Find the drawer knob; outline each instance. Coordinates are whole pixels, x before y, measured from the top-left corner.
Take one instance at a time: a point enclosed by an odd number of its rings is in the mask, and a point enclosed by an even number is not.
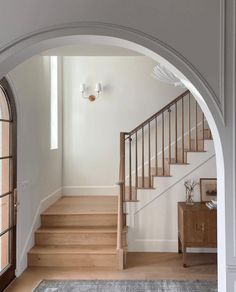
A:
[[[203,223],[199,224],[196,224],[196,231],[200,231],[204,232],[205,230],[205,224]]]

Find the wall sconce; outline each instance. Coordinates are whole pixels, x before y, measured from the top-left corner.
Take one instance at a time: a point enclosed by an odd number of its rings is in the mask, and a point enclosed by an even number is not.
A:
[[[80,85],[80,91],[82,95],[82,96],[84,99],[88,99],[91,102],[95,101],[98,97],[99,99],[100,92],[101,94],[102,88],[101,83],[96,83],[95,88],[96,95],[92,94],[88,95],[86,95],[86,89],[87,89],[85,84],[84,83]]]

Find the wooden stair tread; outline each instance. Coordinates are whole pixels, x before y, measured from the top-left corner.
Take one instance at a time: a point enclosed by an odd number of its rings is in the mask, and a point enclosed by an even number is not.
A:
[[[144,176],[144,181],[147,180],[148,182],[149,178],[148,176]],[[142,180],[142,176],[138,176],[138,180]]]
[[[117,232],[117,228],[107,227],[69,227],[65,226],[67,227],[47,227],[41,228],[36,231],[36,233],[115,233]]]
[[[199,137],[198,136],[197,141],[201,142],[205,140],[206,139],[201,138],[203,137]],[[195,142],[196,141],[195,137],[193,138],[191,138],[191,142]]]
[[[75,234],[79,233],[83,234],[84,233],[117,233],[117,228],[115,227],[70,227],[64,226],[66,227],[42,227],[37,230],[36,233],[59,233],[70,233],[68,234],[75,233]],[[127,231],[127,227],[124,227],[123,230],[125,232]]]
[[[78,245],[74,246],[42,246],[36,245],[29,251],[29,255],[34,254],[116,254],[116,246],[108,246],[94,245],[90,246],[86,245],[87,246],[80,245],[79,247]]]
[[[117,211],[94,211],[90,210],[92,211],[86,211],[72,212],[68,213],[70,212],[45,212],[40,215],[43,216],[54,216],[52,215],[58,216],[62,215],[64,216],[83,215],[116,215],[117,213]]]
[[[143,190],[147,189],[145,190],[154,189],[156,188],[152,187],[144,187],[140,186],[136,188],[139,189],[145,189]]]
[[[205,131],[209,131],[210,133],[210,129],[206,128],[204,128],[204,132]],[[201,129],[200,129],[201,133],[203,130]],[[204,121],[207,122],[207,120]]]
[[[189,163],[184,163],[186,162],[182,163],[184,162],[170,162],[170,165],[189,165]]]
[[[197,152],[202,153],[207,152],[204,150],[193,150],[189,149],[191,150],[186,149],[183,151],[188,152],[194,152],[199,153]]]
[[[149,177],[145,176],[144,177],[144,185],[143,182],[143,178],[142,176],[138,176],[138,184],[137,189],[153,189],[153,177],[151,176],[149,181]],[[150,181],[151,179],[151,183]]]
[[[170,162],[169,162],[169,158],[164,159],[167,161],[168,161],[169,166],[170,165],[175,164],[179,165],[177,164],[182,165],[188,165],[189,163],[176,160],[178,161],[176,163],[175,158],[171,158]]]
[[[55,215],[60,214],[64,215],[69,214],[98,214],[117,213],[118,196],[110,196],[75,196],[71,197],[64,196],[57,201],[48,208],[42,215]]]
[[[157,174],[152,174],[152,177],[173,177],[169,174],[165,173],[164,174],[160,174],[156,175]]]
[[[158,167],[156,172],[156,167],[151,167],[151,173],[152,177],[171,177],[170,173],[169,175],[169,170],[168,168],[168,172],[166,168],[164,171],[164,175],[163,172],[163,171],[161,167]],[[168,166],[166,167],[169,168]]]

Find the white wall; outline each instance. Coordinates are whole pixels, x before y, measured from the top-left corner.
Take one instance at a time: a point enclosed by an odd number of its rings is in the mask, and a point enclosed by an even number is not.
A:
[[[49,57],[36,56],[17,66],[14,70],[9,73],[8,78],[15,94],[17,106],[17,119],[18,143],[17,156],[18,160],[17,175],[17,183],[19,207],[18,206],[17,243],[17,268],[19,274],[26,266],[26,256],[27,252],[33,244],[34,236],[34,231],[40,224],[39,214],[43,210],[61,194],[61,134],[59,137],[59,150],[50,150],[50,76]],[[59,129],[61,132],[61,125]]]
[[[63,104],[63,123],[64,127],[63,132],[63,176],[64,194],[113,193],[116,191],[114,185],[118,181],[119,159],[119,133],[122,131],[130,131],[140,123],[160,109],[184,91],[165,84],[158,81],[151,76],[152,70],[155,62],[149,58],[143,56],[111,57],[102,57],[64,57],[63,68],[64,83]],[[101,82],[103,89],[100,99],[92,103],[82,99],[79,89],[80,84],[83,83],[93,88],[96,82]]]

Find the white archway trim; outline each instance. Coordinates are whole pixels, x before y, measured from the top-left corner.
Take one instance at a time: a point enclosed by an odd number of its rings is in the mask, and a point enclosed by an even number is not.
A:
[[[7,46],[0,51],[0,78],[4,76],[17,65],[32,56],[42,51],[68,44],[89,43],[104,44],[122,47],[136,51],[142,54],[146,55],[155,60],[161,56],[162,64],[176,75],[193,93],[209,122],[215,142],[215,148],[217,160],[217,173],[220,178],[218,185],[218,190],[223,194],[219,197],[218,228],[218,245],[219,249],[218,258],[219,291],[226,291],[226,267],[225,218],[225,194],[226,190],[225,181],[225,169],[222,142],[221,139],[224,128],[224,117],[220,102],[214,92],[201,74],[196,69],[193,65],[176,51],[159,40],[141,32],[125,27],[101,23],[78,23],[76,24],[69,24],[65,27],[55,27],[26,36]]]

